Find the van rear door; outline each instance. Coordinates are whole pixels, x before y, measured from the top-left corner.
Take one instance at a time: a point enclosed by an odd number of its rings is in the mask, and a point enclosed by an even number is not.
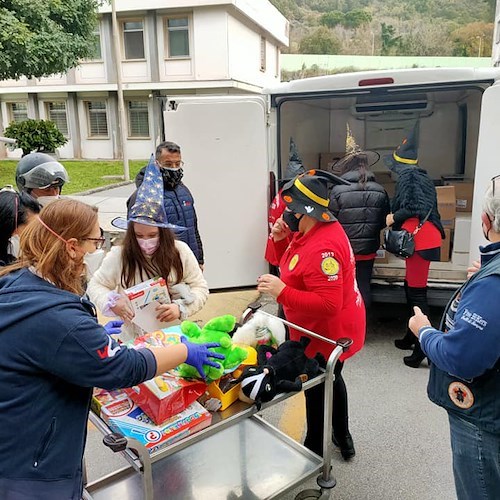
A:
[[[498,82],[486,90],[483,95],[482,100],[476,168],[475,173],[470,245],[470,249],[469,253],[471,260],[477,260],[479,256],[479,245],[484,245],[486,242],[482,232],[481,219],[482,205],[485,191],[492,177],[500,174],[500,165],[498,161],[498,157],[500,152],[498,132],[500,112],[500,83]]]
[[[244,96],[196,97],[178,97],[169,99],[164,114],[165,138],[180,144],[185,165],[183,180],[193,194],[198,218],[198,223],[205,254],[205,276],[211,289],[250,286],[254,286],[258,277],[269,269],[263,257],[267,238],[267,219],[269,175],[267,153],[267,105],[264,96]]]

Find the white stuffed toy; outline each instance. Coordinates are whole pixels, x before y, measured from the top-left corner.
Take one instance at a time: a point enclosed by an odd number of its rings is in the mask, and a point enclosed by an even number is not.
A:
[[[248,345],[255,348],[259,345],[273,345],[277,347],[283,343],[286,339],[286,333],[284,324],[280,320],[261,313],[258,311],[253,314],[252,318],[237,329],[233,335],[233,343]]]

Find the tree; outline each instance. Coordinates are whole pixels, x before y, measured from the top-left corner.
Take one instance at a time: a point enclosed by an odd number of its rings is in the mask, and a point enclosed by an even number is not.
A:
[[[338,25],[343,25],[344,21],[344,14],[339,11],[334,11],[323,14],[320,19],[320,23],[324,26],[329,28],[333,28]]]
[[[477,22],[473,23],[470,23],[454,31],[451,35],[454,45],[454,56],[460,56],[472,57],[483,56],[491,56],[492,43],[494,27],[493,23],[488,23]]]
[[[341,47],[341,43],[339,39],[330,32],[328,28],[324,27],[320,27],[310,35],[303,38],[300,42],[299,49],[299,53],[306,54],[339,54]]]
[[[365,24],[369,24],[372,20],[372,15],[368,12],[364,10],[360,9],[356,9],[345,13],[344,20],[343,24],[345,28],[352,29],[356,29]]]
[[[18,79],[22,76],[37,78],[57,73],[63,73],[77,65],[80,60],[92,56],[95,41],[93,33],[96,25],[98,0],[3,0],[0,4],[0,79]]]
[[[35,151],[40,152],[53,153],[58,147],[67,143],[68,141],[59,130],[53,121],[45,120],[40,120],[29,119],[19,122],[12,122],[5,130],[4,135],[17,141],[15,146],[23,150],[23,156]]]
[[[381,50],[381,54],[385,56],[390,54],[393,48],[397,47],[400,40],[400,36],[395,36],[395,30],[394,26],[385,23],[381,23],[381,42],[382,46]]]

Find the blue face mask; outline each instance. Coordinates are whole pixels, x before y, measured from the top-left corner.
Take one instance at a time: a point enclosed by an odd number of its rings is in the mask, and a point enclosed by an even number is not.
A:
[[[286,210],[285,211],[282,216],[282,217],[284,221],[292,232],[298,232],[299,230],[299,224],[303,214],[300,214],[300,217],[298,218],[295,217],[295,212],[294,212]]]

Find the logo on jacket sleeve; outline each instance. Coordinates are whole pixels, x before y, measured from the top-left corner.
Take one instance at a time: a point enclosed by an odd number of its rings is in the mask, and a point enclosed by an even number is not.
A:
[[[467,409],[471,408],[474,403],[474,396],[470,388],[461,382],[455,381],[450,384],[448,388],[448,394],[452,402],[458,407],[462,409]]]
[[[120,347],[117,343],[116,347],[113,347],[113,341],[110,337],[108,340],[108,345],[106,345],[103,349],[99,349],[98,348],[97,353],[100,359],[113,358],[120,349]]]
[[[326,256],[328,257],[324,257],[321,263],[321,269],[324,274],[330,277],[335,276],[338,274],[340,266],[339,265],[338,261],[334,258],[330,256]]]

